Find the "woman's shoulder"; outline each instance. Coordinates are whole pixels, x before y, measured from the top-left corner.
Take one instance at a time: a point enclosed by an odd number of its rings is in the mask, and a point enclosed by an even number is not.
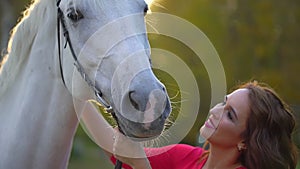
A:
[[[170,145],[158,148],[151,148],[146,150],[146,153],[153,169],[160,168],[168,168],[185,169],[198,168],[199,160],[204,151],[202,148],[189,145],[185,144],[172,144],[174,145]]]
[[[175,144],[177,145],[173,145],[173,149],[172,147],[173,151],[183,152],[181,151],[186,152],[197,152],[202,154],[204,151],[204,149],[200,147],[188,145],[189,144]]]
[[[193,154],[197,156],[198,155],[203,153],[205,151],[200,147],[193,146],[186,144],[174,144],[170,145],[158,148],[145,148],[146,154],[151,156],[164,153],[169,155],[172,154],[172,156],[177,156],[177,154],[184,155],[189,154]]]
[[[172,144],[174,145],[169,145],[162,148],[169,153],[181,154],[182,155],[186,154],[193,153],[198,155],[203,153],[204,151],[204,149],[200,147],[190,145],[186,144]]]
[[[181,160],[185,160],[186,159],[190,161],[194,161],[192,160],[198,161],[201,156],[205,151],[203,148],[195,146],[193,146],[185,144],[177,144],[175,145],[171,145],[172,147],[168,152],[169,155],[170,153],[173,157],[173,159]]]

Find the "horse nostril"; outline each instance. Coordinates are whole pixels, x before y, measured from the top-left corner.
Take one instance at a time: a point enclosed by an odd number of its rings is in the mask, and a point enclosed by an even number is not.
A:
[[[138,103],[136,103],[138,102],[134,100],[134,96],[132,95],[134,95],[134,91],[130,91],[129,94],[129,98],[131,103],[135,109],[140,110],[139,107]]]

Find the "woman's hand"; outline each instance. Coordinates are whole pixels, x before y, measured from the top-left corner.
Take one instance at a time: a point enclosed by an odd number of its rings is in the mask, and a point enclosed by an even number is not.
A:
[[[141,142],[136,142],[127,137],[120,133],[118,129],[115,129],[115,135],[113,149],[114,156],[119,160],[129,165],[135,169],[151,169],[151,167],[144,150],[143,146]]]

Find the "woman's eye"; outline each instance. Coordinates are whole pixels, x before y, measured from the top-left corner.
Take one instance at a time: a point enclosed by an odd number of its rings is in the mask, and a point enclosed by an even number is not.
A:
[[[230,120],[234,120],[233,119],[232,115],[230,111],[227,112],[227,116]]]
[[[76,22],[83,18],[83,16],[81,12],[79,10],[71,9],[69,13],[67,15],[68,18],[70,19],[74,22]]]

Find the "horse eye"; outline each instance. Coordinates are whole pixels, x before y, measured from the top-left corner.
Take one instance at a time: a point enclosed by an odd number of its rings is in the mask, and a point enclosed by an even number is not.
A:
[[[149,9],[148,5],[146,5],[144,9],[144,15],[146,15]]]
[[[78,10],[72,9],[70,9],[70,11],[67,15],[68,19],[69,18],[74,22],[76,22],[83,18],[83,17],[82,13]]]

